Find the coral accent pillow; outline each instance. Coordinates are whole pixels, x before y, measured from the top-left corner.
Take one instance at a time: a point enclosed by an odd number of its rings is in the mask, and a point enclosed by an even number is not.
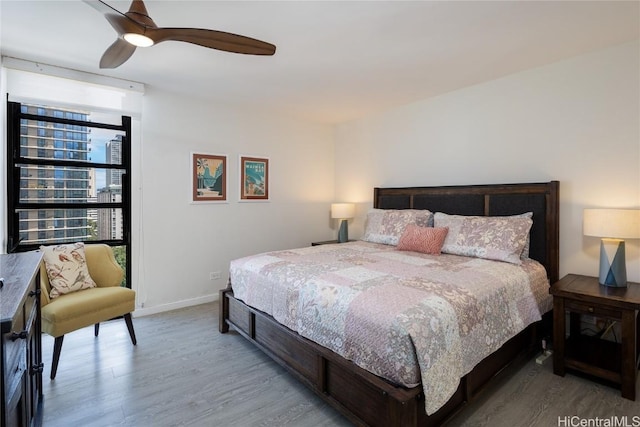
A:
[[[362,240],[374,243],[378,243],[397,246],[400,237],[409,224],[414,224],[420,226],[432,226],[433,222],[433,213],[427,210],[420,210],[410,209],[400,210],[372,209],[368,212],[365,227],[365,232]]]
[[[86,262],[84,244],[80,242],[72,244],[49,246],[41,246],[45,266],[51,287],[50,298],[53,299],[61,295],[85,289],[96,287],[95,283],[89,274]]]
[[[442,247],[448,232],[448,227],[421,227],[416,225],[410,224],[406,228],[398,243],[397,248],[398,250],[419,252],[427,254],[440,255]]]

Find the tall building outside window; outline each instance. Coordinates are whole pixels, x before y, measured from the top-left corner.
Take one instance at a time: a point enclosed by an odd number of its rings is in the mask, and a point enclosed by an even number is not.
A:
[[[30,164],[20,167],[20,201],[28,203],[49,204],[57,202],[68,203],[87,203],[90,198],[91,175],[90,168],[80,168],[39,164]],[[20,119],[20,153],[22,157],[43,160],[51,159],[88,161],[90,152],[90,129],[85,126],[72,125],[36,120]],[[71,240],[93,240],[87,209],[32,209],[19,211],[19,238],[21,243],[30,244],[36,243],[43,244],[59,243]],[[81,121],[87,121],[88,113],[57,109],[50,107],[30,105],[21,105],[21,113],[48,117],[65,118]]]

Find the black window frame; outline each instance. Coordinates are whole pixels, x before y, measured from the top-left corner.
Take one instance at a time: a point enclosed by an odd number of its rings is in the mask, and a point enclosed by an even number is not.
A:
[[[7,253],[32,251],[41,247],[39,243],[32,244],[20,242],[19,212],[24,210],[61,209],[122,209],[122,239],[96,240],[73,240],[88,243],[102,243],[112,246],[124,246],[126,255],[125,282],[127,287],[131,288],[131,140],[131,117],[122,115],[120,125],[41,115],[22,112],[22,103],[7,101],[7,184],[6,188],[7,200]],[[22,119],[92,128],[98,128],[123,132],[121,147],[121,164],[113,164],[52,158],[27,158],[22,156],[20,148],[21,124]],[[22,202],[20,196],[20,179],[21,167],[26,165],[83,168],[88,168],[123,171],[121,178],[121,202],[48,202],[44,203]]]

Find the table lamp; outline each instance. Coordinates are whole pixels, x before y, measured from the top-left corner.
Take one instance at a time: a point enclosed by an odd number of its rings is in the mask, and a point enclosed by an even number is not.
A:
[[[601,237],[600,253],[599,284],[612,287],[626,287],[627,283],[625,252],[625,243],[623,239],[640,238],[640,210],[628,209],[585,209],[583,220],[583,235]]]
[[[334,219],[340,219],[341,221],[338,236],[338,243],[343,243],[348,241],[348,229],[347,220],[354,217],[355,213],[355,205],[352,203],[335,203],[331,205],[331,217]]]

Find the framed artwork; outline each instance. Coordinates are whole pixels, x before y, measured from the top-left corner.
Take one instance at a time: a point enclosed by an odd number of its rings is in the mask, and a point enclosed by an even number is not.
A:
[[[240,156],[240,201],[263,200],[269,200],[269,159],[256,157],[244,156]]]
[[[227,157],[224,155],[219,155],[196,153],[191,153],[192,195],[192,202],[227,202]]]

